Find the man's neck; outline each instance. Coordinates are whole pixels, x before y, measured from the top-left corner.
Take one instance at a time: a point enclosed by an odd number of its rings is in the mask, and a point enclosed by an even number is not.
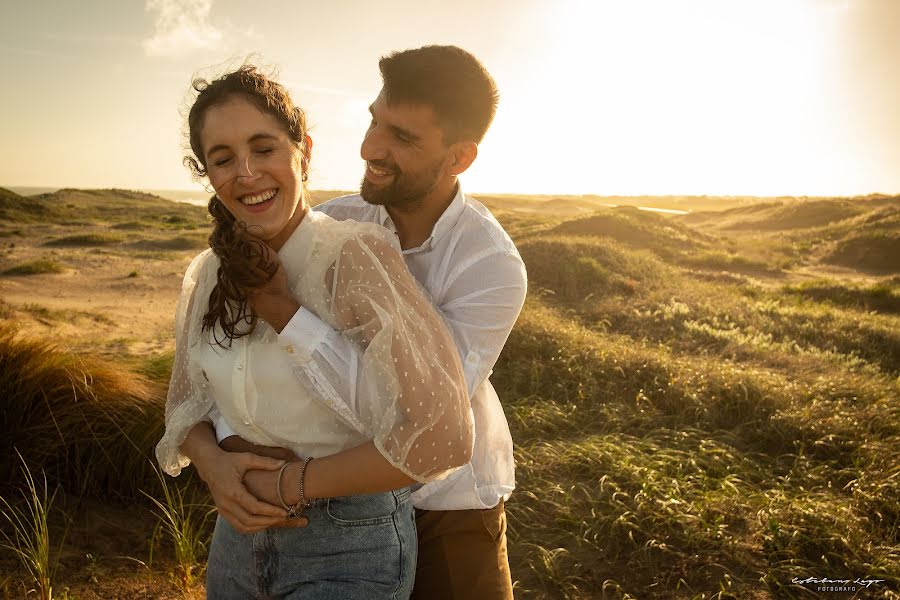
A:
[[[455,176],[442,185],[437,186],[425,197],[418,201],[403,207],[385,207],[395,226],[402,250],[418,247],[427,240],[437,222],[456,196],[458,185]]]

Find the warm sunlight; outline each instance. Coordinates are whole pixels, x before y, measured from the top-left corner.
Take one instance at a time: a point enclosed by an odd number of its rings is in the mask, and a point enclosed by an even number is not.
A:
[[[900,0],[335,0],[103,0],[0,2],[0,457],[0,599],[267,598],[369,600],[491,600],[865,598],[900,600],[900,9]]]
[[[181,165],[183,106],[192,73],[212,74],[247,57],[277,68],[297,101],[307,110],[316,142],[310,184],[321,189],[356,189],[363,171],[358,148],[367,123],[366,107],[379,90],[378,58],[394,50],[434,43],[460,45],[478,56],[496,79],[502,95],[497,117],[463,183],[473,192],[625,194],[848,195],[900,190],[900,115],[894,108],[900,104],[900,2],[815,0],[728,2],[705,0],[586,0],[431,3],[412,8],[402,0],[387,0],[379,9],[395,16],[374,29],[375,8],[342,9],[339,3],[302,7],[286,0],[272,0],[263,12],[253,6],[214,1],[154,0],[143,5],[123,4],[112,14],[98,1],[79,11],[62,2],[53,23],[26,7],[0,25],[3,36],[0,64],[20,92],[4,96],[0,124],[11,142],[0,147],[0,183],[15,185],[188,189],[194,185]],[[297,23],[308,24],[298,45]],[[66,160],[47,160],[48,152]]]
[[[600,189],[613,194],[701,192],[711,194],[744,193],[755,194],[851,192],[822,165],[834,164],[835,155],[823,148],[819,133],[829,107],[829,67],[835,15],[815,5],[708,3],[681,4],[669,2],[599,3],[584,1],[544,15],[553,29],[538,60],[529,64],[522,88],[506,89],[502,108],[482,154],[494,168],[477,172],[474,187],[502,191],[509,181],[528,172],[533,191],[585,193]],[[566,173],[566,177],[546,178],[549,173]],[[815,189],[802,183],[815,180]]]

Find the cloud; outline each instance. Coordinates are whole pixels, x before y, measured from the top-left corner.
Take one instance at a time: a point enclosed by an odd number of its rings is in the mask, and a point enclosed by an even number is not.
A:
[[[146,0],[145,9],[150,13],[155,13],[155,31],[151,37],[143,41],[143,47],[147,55],[153,56],[174,57],[183,55],[193,50],[215,48],[222,41],[223,33],[209,21],[213,0]]]

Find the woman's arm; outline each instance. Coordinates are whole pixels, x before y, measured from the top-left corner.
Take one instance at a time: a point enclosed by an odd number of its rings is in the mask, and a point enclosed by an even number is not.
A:
[[[334,274],[333,310],[338,323],[346,324],[345,336],[364,350],[357,386],[366,392],[358,399],[359,418],[370,428],[375,447],[389,463],[417,482],[426,482],[438,478],[470,461],[474,434],[468,391],[459,356],[447,326],[408,269],[392,235],[382,228],[374,228],[344,243]]]
[[[408,486],[416,482],[400,470],[390,464],[371,441],[361,445],[330,456],[318,458],[309,462],[304,479],[304,494],[307,499],[322,498],[384,492]],[[259,499],[274,505],[280,504],[277,494],[277,471],[252,470],[245,473],[244,482],[250,492]],[[295,505],[299,499],[299,481],[303,461],[293,461],[285,470],[282,477],[281,486],[282,497],[288,505]]]
[[[473,432],[466,383],[454,342],[442,320],[411,275],[398,250],[385,239],[369,234],[346,241],[325,285],[331,297],[328,308],[344,335],[363,350],[361,386],[369,392],[360,402],[358,418],[370,428],[374,441],[312,462],[306,474],[305,487],[308,497],[328,497],[381,492],[432,479],[470,461]],[[280,331],[299,305],[291,295],[281,267],[269,285],[249,300],[259,316]],[[276,473],[250,473],[243,477],[250,491],[270,503],[277,503]],[[298,497],[300,464],[290,465],[281,478],[285,501]]]

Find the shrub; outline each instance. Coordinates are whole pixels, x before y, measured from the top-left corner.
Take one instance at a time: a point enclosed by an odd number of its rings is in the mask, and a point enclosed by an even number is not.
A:
[[[69,354],[46,342],[26,337],[5,326],[0,328],[0,453],[10,457],[17,447],[33,471],[45,471],[51,483],[58,483],[65,490],[97,497],[136,497],[141,486],[148,490],[156,487],[153,471],[147,461],[163,432],[164,387],[115,365],[87,357]],[[21,485],[9,460],[0,463],[0,487]]]
[[[30,275],[60,273],[65,271],[65,267],[57,262],[45,259],[41,259],[10,267],[3,271],[3,275],[29,276]]]

